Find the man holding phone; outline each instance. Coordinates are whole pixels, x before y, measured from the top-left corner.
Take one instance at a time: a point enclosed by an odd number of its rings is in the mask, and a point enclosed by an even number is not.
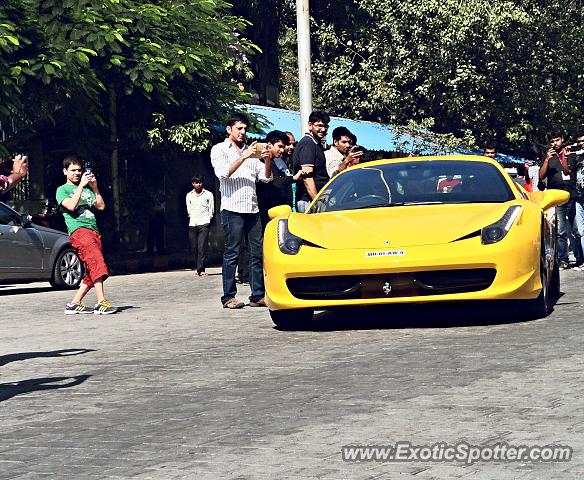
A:
[[[583,251],[584,249],[584,129],[578,133],[576,140],[576,144],[574,148],[574,154],[569,156],[569,163],[571,175],[575,185],[574,207],[575,215],[573,226],[580,236],[580,244]],[[579,265],[575,264],[574,270],[579,271],[584,271],[584,265]]]
[[[263,230],[270,220],[268,213],[269,209],[275,206],[282,205],[288,205],[293,206],[293,191],[292,186],[297,182],[301,181],[305,174],[304,170],[300,170],[293,176],[288,166],[283,158],[282,158],[290,142],[289,136],[283,131],[275,130],[268,133],[266,139],[266,148],[262,155],[262,161],[264,161],[269,157],[272,163],[272,169],[273,181],[269,183],[260,183],[257,185],[258,201]]]
[[[575,156],[564,144],[564,136],[562,131],[554,131],[548,135],[550,147],[540,169],[539,175],[541,180],[545,179],[547,188],[566,190],[570,195],[570,199],[567,203],[555,207],[558,221],[557,230],[558,252],[560,264],[560,269],[564,270],[570,268],[568,243],[570,239],[576,260],[576,266],[582,265],[584,261],[579,232],[573,227],[575,218],[575,205],[574,201],[576,194],[575,179],[570,176],[570,157]]]
[[[27,156],[23,154],[17,154],[13,160],[12,172],[8,175],[0,175],[0,194],[7,193],[16,186],[16,184],[26,176],[28,172]]]
[[[225,235],[225,246],[222,265],[223,291],[221,302],[225,309],[238,309],[244,307],[244,303],[236,298],[237,289],[235,277],[242,237],[246,237],[250,255],[250,281],[251,291],[249,305],[253,307],[266,307],[264,299],[265,292],[263,278],[262,243],[263,236],[257,199],[256,182],[270,182],[272,178],[271,156],[266,156],[263,163],[257,158],[253,158],[256,153],[256,142],[246,145],[246,132],[249,125],[249,119],[243,114],[234,114],[226,123],[227,138],[222,142],[213,146],[210,154],[212,166],[220,183],[221,203],[221,220]],[[263,153],[263,149],[258,149],[259,156]]]
[[[344,126],[341,126],[334,129],[332,133],[333,145],[329,150],[325,151],[326,165],[327,172],[330,178],[349,167],[358,164],[364,151],[356,149],[357,137]]]

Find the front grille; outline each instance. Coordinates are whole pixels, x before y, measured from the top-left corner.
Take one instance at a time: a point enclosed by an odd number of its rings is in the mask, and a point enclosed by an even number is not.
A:
[[[287,280],[287,286],[294,297],[309,300],[336,300],[406,297],[413,296],[439,295],[470,292],[484,290],[492,284],[497,270],[489,268],[475,269],[443,270],[367,275],[352,275],[291,278]]]

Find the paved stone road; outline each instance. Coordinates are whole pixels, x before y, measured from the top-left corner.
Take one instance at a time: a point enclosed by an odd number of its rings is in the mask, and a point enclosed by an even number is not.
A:
[[[584,273],[563,272],[564,296],[548,319],[517,323],[500,311],[475,306],[430,308],[404,307],[375,311],[355,311],[321,314],[316,331],[282,332],[273,328],[266,310],[249,308],[231,312],[219,308],[220,275],[194,279],[192,272],[174,272],[113,277],[107,282],[111,300],[124,307],[123,313],[108,317],[81,316],[65,317],[61,311],[71,293],[50,291],[44,284],[0,288],[0,479],[118,478],[159,479],[447,479],[584,479],[584,382],[582,378],[584,337]],[[420,444],[467,442],[473,444],[567,444],[575,449],[571,463],[476,463],[469,466],[458,463],[349,463],[341,461],[341,446],[351,444],[390,444],[399,440]]]

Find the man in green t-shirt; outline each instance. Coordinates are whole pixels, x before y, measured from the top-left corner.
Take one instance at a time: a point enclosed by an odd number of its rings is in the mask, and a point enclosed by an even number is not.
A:
[[[65,311],[67,315],[88,313],[101,314],[112,314],[118,310],[105,299],[103,282],[108,278],[109,274],[103,255],[101,239],[93,209],[105,210],[105,203],[98,189],[97,180],[89,168],[84,173],[81,161],[74,154],[65,158],[63,162],[63,172],[67,179],[66,183],[57,189],[56,198],[64,218],[70,237],[70,243],[86,266],[86,274],[80,287],[71,302],[66,305]],[[95,287],[97,303],[93,309],[83,305],[82,300],[92,287]]]

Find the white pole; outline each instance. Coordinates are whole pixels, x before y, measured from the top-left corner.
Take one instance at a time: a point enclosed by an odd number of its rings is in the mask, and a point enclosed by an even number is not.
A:
[[[309,0],[296,0],[297,20],[298,65],[299,77],[299,96],[301,120],[301,136],[307,131],[308,118],[312,110],[312,91],[311,68],[310,28],[309,17]]]

